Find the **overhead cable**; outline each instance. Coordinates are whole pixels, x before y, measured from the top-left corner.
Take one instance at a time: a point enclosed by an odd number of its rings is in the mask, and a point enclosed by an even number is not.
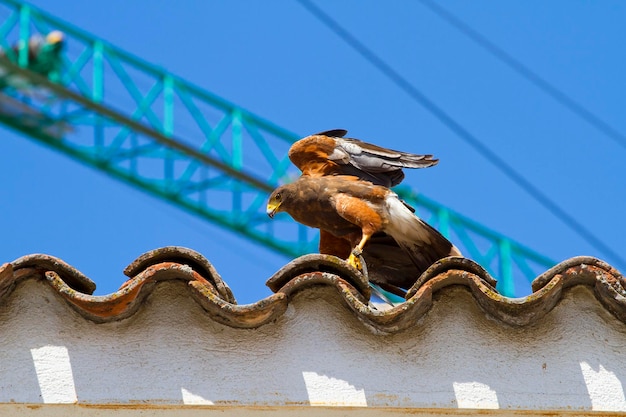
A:
[[[504,174],[556,217],[593,247],[618,262],[623,266],[626,266],[626,261],[615,251],[551,199],[511,166],[455,120],[364,44],[351,34],[329,15],[309,0],[297,0],[304,8],[357,52],[372,65],[401,89],[438,119],[458,136],[472,147]]]
[[[577,102],[565,93],[547,81],[522,63],[500,48],[472,28],[460,19],[431,0],[418,0],[425,6],[442,19],[447,22],[473,41],[534,85],[546,94],[565,107],[592,126],[613,140],[626,150],[626,136],[613,127],[582,105]]]

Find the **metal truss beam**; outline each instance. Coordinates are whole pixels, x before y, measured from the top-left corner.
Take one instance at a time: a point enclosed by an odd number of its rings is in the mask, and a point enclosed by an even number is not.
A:
[[[297,136],[255,115],[164,70],[129,54],[112,45],[31,6],[14,0],[0,0],[0,44],[5,52],[17,45],[17,52],[0,60],[0,80],[4,87],[0,94],[0,122],[63,153],[188,211],[290,257],[317,251],[317,233],[282,216],[270,221],[264,212],[267,194],[280,183],[289,181],[298,175],[285,155]],[[514,278],[531,279],[555,262],[407,188],[399,188],[398,193],[417,209],[419,215],[454,240],[463,251],[499,278],[499,290],[506,295],[515,295]],[[26,45],[32,36],[47,34],[53,30],[62,31],[66,36],[65,51],[59,56],[58,71],[45,74],[33,72]]]

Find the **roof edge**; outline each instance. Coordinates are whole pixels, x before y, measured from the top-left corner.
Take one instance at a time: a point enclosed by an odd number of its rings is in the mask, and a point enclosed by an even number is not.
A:
[[[131,316],[141,308],[142,302],[161,281],[179,281],[187,284],[192,298],[216,321],[233,328],[255,328],[266,324],[282,316],[295,295],[314,286],[326,286],[334,289],[352,312],[365,326],[377,332],[394,333],[415,325],[431,309],[434,294],[454,286],[464,286],[484,311],[493,318],[508,325],[525,326],[539,321],[562,299],[564,290],[579,285],[588,286],[598,301],[619,320],[626,324],[626,282],[624,276],[609,264],[592,257],[576,257],[564,261],[540,275],[533,282],[533,293],[523,298],[507,298],[496,291],[494,278],[478,264],[466,258],[452,257],[442,259],[429,268],[409,291],[405,302],[387,310],[377,310],[368,304],[370,294],[366,279],[342,260],[328,255],[311,254],[296,259],[286,265],[269,279],[267,285],[276,293],[252,304],[238,305],[230,290],[209,261],[200,254],[190,249],[172,246],[153,250],[142,255],[124,270],[130,277],[116,292],[102,296],[91,295],[91,281],[77,270],[55,257],[41,254],[29,255],[0,266],[0,303],[4,302],[20,282],[27,279],[42,279],[75,310],[86,319],[99,323],[118,321]]]

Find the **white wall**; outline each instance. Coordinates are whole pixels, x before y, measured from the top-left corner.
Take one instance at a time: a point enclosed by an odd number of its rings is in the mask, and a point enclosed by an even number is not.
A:
[[[45,282],[30,280],[22,283],[0,306],[0,403],[66,403],[101,404],[197,404],[271,406],[322,405],[384,407],[626,411],[626,402],[623,388],[626,381],[626,326],[607,313],[586,288],[578,287],[568,291],[558,306],[535,325],[514,328],[486,317],[465,288],[447,288],[438,295],[426,317],[407,330],[391,335],[372,334],[343,304],[332,288],[312,288],[296,296],[285,314],[276,321],[256,329],[234,329],[215,322],[191,297],[182,282],[161,282],[134,316],[117,323],[95,324],[75,313]]]

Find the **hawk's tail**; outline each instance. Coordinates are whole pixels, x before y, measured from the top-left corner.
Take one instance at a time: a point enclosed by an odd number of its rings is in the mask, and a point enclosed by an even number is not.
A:
[[[405,250],[417,268],[423,272],[435,262],[440,259],[449,256],[462,256],[461,252],[447,239],[438,231],[411,212],[395,193],[390,193],[385,200],[389,216],[389,222],[385,227],[384,232],[393,237],[401,248]]]

